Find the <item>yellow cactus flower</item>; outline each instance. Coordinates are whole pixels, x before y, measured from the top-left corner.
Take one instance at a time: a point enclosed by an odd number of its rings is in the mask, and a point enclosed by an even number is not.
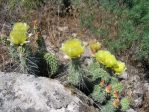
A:
[[[25,42],[27,38],[25,33],[16,31],[12,31],[10,34],[10,41],[14,44],[19,45],[23,45]]]
[[[13,28],[13,29],[10,33],[10,39],[11,43],[18,45],[23,45],[25,42],[27,38],[26,34],[29,27],[26,23],[16,23]]]
[[[94,55],[101,47],[101,43],[97,42],[97,40],[93,40],[91,41],[90,41],[89,45],[92,52]]]
[[[104,50],[101,50],[99,51],[95,54],[95,56],[97,60],[98,61],[103,64],[104,64],[105,60],[107,56],[108,55],[112,54],[108,51]]]
[[[104,65],[107,67],[113,67],[116,63],[117,61],[114,55],[110,54],[111,55],[107,55],[105,61],[104,60]]]
[[[61,50],[68,56],[71,58],[77,58],[81,56],[81,55],[84,51],[84,47],[82,45],[81,41],[77,39],[72,39],[68,40],[62,44]]]
[[[21,31],[28,32],[26,31],[30,28],[29,27],[26,23],[18,22],[16,23],[15,23],[13,27],[13,31]]]
[[[117,61],[116,65],[113,67],[113,69],[115,72],[115,74],[119,74],[123,73],[126,69],[125,63],[121,62],[122,61]]]
[[[98,61],[107,67],[113,67],[116,63],[117,62],[115,56],[113,55],[108,51],[104,50],[102,50],[98,51],[95,55],[95,56],[97,60]]]

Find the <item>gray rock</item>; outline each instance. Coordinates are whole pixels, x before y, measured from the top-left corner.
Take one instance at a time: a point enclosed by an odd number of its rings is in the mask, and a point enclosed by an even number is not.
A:
[[[90,49],[90,47],[86,47],[84,52],[82,56],[83,57],[91,57],[92,53]]]
[[[135,82],[140,82],[140,77],[137,75],[132,76],[130,78],[130,82],[134,83]]]
[[[139,76],[137,75],[133,75],[135,76],[132,76],[129,78],[130,79],[125,82],[127,85],[127,90],[126,91],[130,93],[128,94],[130,98],[132,98],[133,101],[131,102],[133,102],[132,105],[137,108],[141,106],[143,104],[144,90],[143,85]]]
[[[136,107],[140,107],[139,106],[143,105],[143,97],[140,97],[134,100],[135,105],[134,103],[135,108]]]
[[[118,77],[126,80],[129,78],[129,74],[126,72],[123,73]]]
[[[128,79],[123,81],[124,86],[125,84],[124,88],[125,86],[125,91],[128,96],[129,97],[131,101],[131,105],[136,108],[140,108],[143,104],[144,100],[144,91],[145,93],[144,89],[144,85],[141,80],[139,76],[137,75],[133,75],[133,77],[130,73],[129,76],[129,78]]]
[[[145,95],[145,100],[148,100],[149,102],[149,83],[145,83],[144,85]]]
[[[149,83],[145,83],[144,86],[145,91],[149,92]]]
[[[125,112],[138,112],[134,110],[134,109],[130,109]]]
[[[62,85],[59,81],[46,78],[42,77],[36,77],[31,75],[15,73],[4,73],[0,72],[0,112],[96,112],[93,110],[91,110],[91,108],[76,96],[72,95],[70,90],[69,90]]]

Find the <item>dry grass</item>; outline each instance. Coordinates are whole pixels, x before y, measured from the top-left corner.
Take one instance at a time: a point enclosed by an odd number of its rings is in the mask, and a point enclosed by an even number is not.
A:
[[[6,33],[6,30],[8,30],[9,32],[10,28],[8,24],[7,26],[4,22],[3,24],[0,24],[0,71],[4,71],[5,67],[5,65],[7,65],[8,64],[10,60],[8,59],[10,59],[9,56],[8,50],[4,42],[4,40],[8,39],[5,37]]]
[[[4,66],[8,64],[10,60],[9,59],[9,55],[6,48],[3,47],[5,46],[0,45],[0,71],[4,71],[5,68],[6,67]]]

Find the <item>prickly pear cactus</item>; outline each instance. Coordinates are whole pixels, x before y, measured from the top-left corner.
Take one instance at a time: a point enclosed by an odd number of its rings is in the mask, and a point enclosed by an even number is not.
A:
[[[91,96],[93,100],[97,102],[102,103],[106,102],[106,93],[102,91],[102,89],[99,85],[95,85],[94,88],[94,89],[90,96]]]
[[[88,73],[90,74],[92,81],[95,81],[101,79],[101,80],[105,80],[107,83],[110,79],[110,76],[108,72],[107,72],[102,68],[101,68],[99,63],[97,62],[93,62],[88,68]]]
[[[94,62],[89,66],[88,70],[92,80],[92,81],[99,80],[97,85],[97,81],[96,82],[95,81],[96,85],[94,85],[94,88],[90,95],[91,98],[98,104],[100,104],[101,108],[100,112],[109,112],[126,111],[129,107],[129,103],[127,99],[122,97],[121,92],[122,94],[123,88],[124,88],[122,84],[115,75],[111,74],[107,71],[105,71],[109,69],[104,69],[99,63],[95,62]]]
[[[101,111],[102,112],[116,112],[114,107],[113,106],[111,101],[106,104],[107,105],[102,106]]]
[[[71,60],[70,64],[69,62],[68,71],[68,82],[75,86],[80,86],[83,79],[82,73],[80,67],[80,62],[79,64],[78,60]]]

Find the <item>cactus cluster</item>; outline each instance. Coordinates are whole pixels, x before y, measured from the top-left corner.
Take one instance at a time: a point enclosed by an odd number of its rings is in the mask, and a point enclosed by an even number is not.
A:
[[[39,63],[39,62],[41,63],[46,62],[48,66],[46,67],[48,67],[47,71],[50,71],[50,76],[55,74],[57,72],[58,68],[58,61],[55,55],[51,53],[49,53],[44,49],[43,51],[41,44],[38,43],[38,39],[35,41],[38,45],[38,50],[34,51],[30,48],[32,48],[32,44],[28,43],[26,43],[30,41],[30,38],[27,37],[27,32],[29,28],[29,25],[25,24],[27,23],[17,22],[19,23],[15,23],[13,27],[11,32],[10,33],[10,39],[8,46],[10,53],[11,56],[15,62],[17,62],[20,68],[20,72],[24,73],[28,73],[36,75],[41,74],[39,73],[43,71],[39,71],[41,66]],[[35,35],[39,33],[37,29],[33,29],[33,35]],[[39,56],[38,54],[43,54]],[[45,66],[44,70],[46,68]],[[40,39],[42,38],[41,36]],[[42,61],[44,62],[41,62]]]
[[[93,85],[93,89],[90,93],[89,95],[96,103],[101,105],[102,106],[101,111],[104,112],[110,112],[123,111],[128,109],[129,107],[129,102],[126,98],[121,95],[123,90],[123,86],[121,82],[119,81],[118,76],[119,75],[123,73],[126,69],[125,64],[122,62],[117,60],[115,56],[110,53],[109,51],[103,50],[98,50],[101,48],[101,44],[95,41],[91,42],[89,45],[92,52],[92,63],[84,67],[85,66],[81,66],[81,62],[80,61],[81,57],[80,57],[83,52],[79,52],[79,46],[81,51],[82,51],[81,43],[80,41],[76,39],[73,39],[65,42],[62,46],[62,51],[71,59],[70,63],[68,67],[69,74],[68,77],[68,81],[75,86],[80,85],[84,79],[84,77],[90,81],[87,82],[91,82]],[[72,42],[74,44],[69,44]],[[77,46],[76,48],[73,46]]]
[[[61,50],[65,53],[65,56],[66,54],[68,58],[69,56],[70,61],[68,65],[68,82],[75,86],[79,86],[79,88],[83,81],[83,75],[80,61],[80,57],[84,52],[84,46],[83,46],[81,41],[78,39],[70,39],[66,41],[62,44]]]
[[[28,37],[28,31],[30,27],[26,23],[18,22],[16,23],[15,23],[10,33],[10,37],[9,41],[10,40],[8,43],[10,44],[7,45],[9,49],[9,52],[14,61],[18,64],[18,68],[20,69],[16,70],[22,73],[28,73],[36,75],[39,71],[38,60],[31,49],[31,44],[27,43],[30,41]]]
[[[78,39],[70,39],[63,43],[61,49],[69,58],[70,61],[68,65],[68,76],[67,78],[69,83],[77,87],[79,87],[85,84],[86,82],[91,83],[91,85],[87,84],[87,86],[92,86],[89,95],[93,100],[102,106],[101,112],[107,112],[124,111],[128,109],[129,107],[129,103],[128,99],[122,96],[121,94],[123,90],[123,86],[121,82],[119,81],[118,77],[119,76],[114,74],[120,74],[125,71],[126,67],[125,68],[125,63],[122,62],[117,60],[115,56],[110,53],[109,51],[103,50],[98,50],[101,48],[101,44],[99,42],[95,41],[91,42],[89,45],[92,52],[91,59],[94,61],[88,65],[81,64],[84,57],[80,57],[84,52],[85,48],[81,41]],[[36,56],[32,50],[30,49],[30,45],[26,44],[27,38],[28,39],[26,34],[29,27],[27,24],[23,23],[18,23],[14,25],[13,29],[10,34],[10,38],[12,53],[15,60],[18,61],[19,59],[20,66],[23,73],[27,73],[29,70],[30,72],[35,73],[34,71],[31,71],[40,68],[39,64],[40,63],[36,64],[36,61],[32,61],[32,56]],[[48,76],[50,77],[57,73],[58,69],[58,61],[56,57],[53,53],[47,52],[46,49],[40,49],[42,48],[41,44],[37,44],[39,45],[39,49],[37,50],[37,54],[40,54],[40,58],[42,61],[43,59],[46,64],[45,68],[48,68],[47,71],[50,75]]]
[[[100,104],[101,106],[102,104],[101,112],[111,112],[122,111],[126,111],[129,107],[129,100],[121,95],[121,94],[123,90],[123,86],[122,84],[115,75],[112,75],[106,71],[101,67],[99,63],[95,62],[93,62],[89,67],[88,72],[89,70],[90,76],[91,74],[93,78],[94,77],[96,76],[98,78],[94,78],[99,80],[95,82],[95,85],[93,90],[90,95],[90,96],[95,102]],[[105,73],[106,73],[106,75],[102,74]],[[102,73],[100,72],[98,71],[102,71]],[[109,80],[104,80],[107,79]]]

